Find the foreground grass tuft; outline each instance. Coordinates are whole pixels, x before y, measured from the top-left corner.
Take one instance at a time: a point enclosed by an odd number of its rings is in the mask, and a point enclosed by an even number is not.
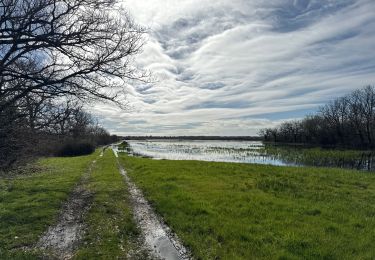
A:
[[[83,243],[76,255],[75,259],[145,259],[148,257],[141,247],[140,233],[132,217],[131,206],[129,202],[129,195],[124,181],[119,172],[116,159],[111,150],[107,150],[102,157],[98,159],[93,169],[89,186],[94,195],[94,200],[90,210],[86,218],[87,230]]]
[[[37,164],[38,172],[27,175],[17,176],[10,178],[4,177],[0,178],[0,259],[27,259],[36,257],[37,253],[27,250],[21,250],[25,247],[31,247],[56,219],[62,204],[68,197],[74,186],[79,180],[83,173],[88,170],[88,166],[96,155],[89,155],[89,156],[69,158],[52,158],[40,160]]]
[[[121,159],[129,174],[164,219],[181,238],[197,258],[204,259],[374,259],[375,254],[375,174],[338,169],[316,168],[279,167],[275,166],[191,161],[153,160],[122,155]]]

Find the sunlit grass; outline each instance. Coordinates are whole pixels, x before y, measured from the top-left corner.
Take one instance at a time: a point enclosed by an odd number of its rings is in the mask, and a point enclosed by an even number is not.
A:
[[[374,243],[375,239],[375,174],[346,170],[321,168],[283,167],[261,165],[189,161],[179,161],[157,160],[123,156],[121,158],[131,177],[144,192],[146,196],[165,220],[177,233],[197,258],[206,259],[356,259],[373,259],[375,255]]]

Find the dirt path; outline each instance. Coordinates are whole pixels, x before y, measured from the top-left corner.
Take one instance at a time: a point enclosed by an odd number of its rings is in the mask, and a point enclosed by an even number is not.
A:
[[[136,187],[127,174],[124,168],[119,163],[119,169],[128,185],[130,195],[133,208],[134,217],[142,231],[144,237],[145,245],[150,253],[156,258],[169,260],[186,259],[191,259],[191,255],[187,249],[183,245],[178,238],[153,210],[152,208],[142,194],[141,190]],[[116,147],[113,147],[114,154],[118,158]]]
[[[63,204],[57,224],[49,228],[45,234],[41,237],[36,246],[38,248],[44,250],[48,258],[63,259],[69,259],[73,257],[74,252],[77,248],[83,236],[85,226],[83,221],[85,213],[87,212],[91,204],[92,195],[86,187],[93,167],[97,161],[93,161],[88,171],[84,173],[80,181],[74,189],[67,202]]]

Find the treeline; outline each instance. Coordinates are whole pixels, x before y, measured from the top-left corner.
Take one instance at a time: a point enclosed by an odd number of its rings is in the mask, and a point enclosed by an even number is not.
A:
[[[144,30],[136,25],[125,11],[119,7],[119,0],[6,0],[0,6],[0,170],[40,155],[75,155],[92,151],[95,146],[109,143],[117,140],[117,136],[112,136],[95,122],[91,115],[83,110],[83,106],[93,101],[109,101],[121,106],[128,80],[142,79],[147,76],[136,68],[133,63],[134,55],[138,53],[143,43],[142,37]]]
[[[265,129],[261,130],[260,134],[265,141],[289,143],[300,143],[325,146],[340,146],[356,148],[375,148],[375,90],[374,86],[368,86],[361,89],[357,90],[343,97],[338,98],[319,108],[316,114],[308,116],[301,120],[288,121],[283,123],[278,127]]]
[[[72,156],[92,153],[97,145],[105,145],[117,141],[118,137],[114,135],[110,135],[105,129],[98,125],[95,119],[88,113],[84,111],[80,103],[73,101],[66,101],[57,103],[52,99],[29,95],[27,95],[24,99],[20,99],[16,106],[9,107],[0,112],[0,169],[5,169],[10,167],[17,163],[22,163],[39,156]]]

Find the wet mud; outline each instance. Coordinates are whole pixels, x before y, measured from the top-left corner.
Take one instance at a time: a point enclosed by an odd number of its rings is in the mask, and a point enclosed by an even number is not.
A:
[[[144,243],[151,255],[159,259],[175,260],[180,259],[192,259],[190,252],[186,249],[176,235],[171,230],[154,211],[148,202],[144,197],[142,193],[130,179],[122,166],[119,166],[120,173],[124,176],[125,181],[127,182],[133,208],[134,217],[140,228],[144,237]]]
[[[80,181],[74,189],[69,198],[63,205],[60,211],[57,223],[49,228],[45,234],[41,237],[36,246],[37,249],[42,249],[48,259],[71,259],[73,256],[75,251],[78,247],[83,236],[85,227],[84,221],[84,216],[89,209],[92,199],[92,195],[86,186],[92,168],[96,161],[93,162],[90,168],[82,177]]]

